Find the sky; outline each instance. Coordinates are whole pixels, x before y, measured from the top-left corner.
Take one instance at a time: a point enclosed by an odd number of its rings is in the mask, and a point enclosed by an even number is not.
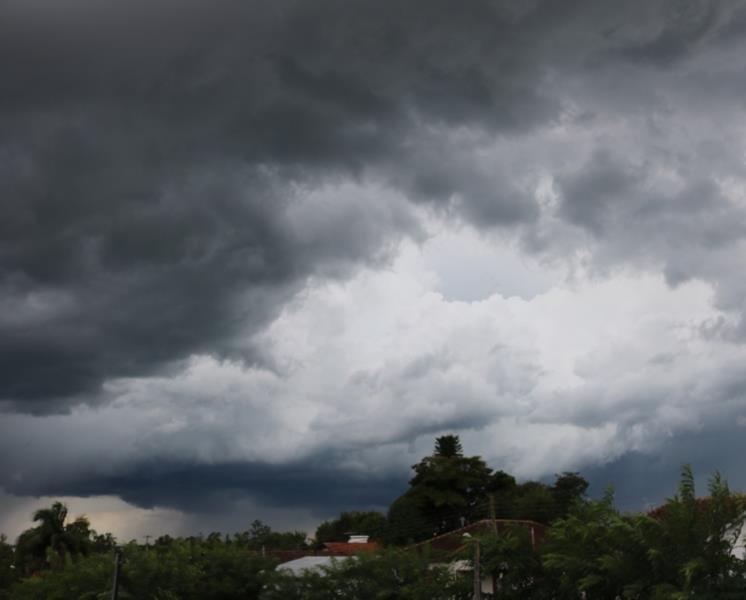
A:
[[[298,0],[2,0],[0,12],[0,529],[12,537],[30,525],[30,512],[58,498],[120,538],[243,530],[257,517],[278,529],[307,529],[343,510],[382,510],[406,488],[411,465],[430,452],[436,435],[458,433],[466,451],[524,480],[580,470],[597,493],[613,483],[621,507],[642,510],[673,494],[682,463],[692,463],[701,485],[718,468],[736,489],[746,489],[741,457],[746,448],[746,104],[746,7],[740,2],[704,0],[564,1]]]

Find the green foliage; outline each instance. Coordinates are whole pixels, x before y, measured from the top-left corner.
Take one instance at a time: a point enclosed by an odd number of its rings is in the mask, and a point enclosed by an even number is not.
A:
[[[458,435],[445,435],[437,438],[436,439],[434,451],[434,456],[446,458],[453,458],[463,456],[463,449]]]
[[[262,557],[235,544],[213,539],[178,539],[148,547],[133,542],[123,547],[124,561],[121,574],[120,595],[121,600],[222,600],[258,598],[264,584],[264,577],[273,567],[276,561]],[[97,554],[77,561],[60,570],[48,571],[26,579],[14,587],[10,597],[16,600],[94,600],[109,597],[112,582],[113,554]]]
[[[19,537],[16,543],[16,567],[26,575],[49,568],[60,569],[76,557],[85,556],[98,548],[109,549],[105,547],[114,540],[112,536],[98,536],[85,517],[81,516],[71,523],[66,523],[68,511],[66,505],[56,501],[50,508],[37,510],[33,516],[33,521],[39,523],[36,527],[24,531]]]
[[[479,456],[464,456],[458,436],[448,435],[437,438],[433,455],[424,458],[413,467],[414,473],[409,489],[392,504],[387,515],[387,529],[383,539],[391,544],[405,544],[423,540],[480,519],[489,518],[493,509],[496,518],[532,520],[549,524],[554,520],[566,516],[573,505],[584,500],[588,482],[577,473],[566,472],[558,476],[553,486],[533,481],[518,484],[513,476],[501,470],[493,472]]]
[[[634,598],[656,600],[676,600],[686,598],[742,598],[746,596],[743,561],[732,553],[745,518],[743,498],[731,492],[722,477],[717,473],[710,479],[708,499],[698,500],[695,493],[694,479],[690,467],[684,467],[678,494],[651,515],[621,515],[614,508],[610,493],[603,501],[577,504],[568,517],[553,524],[544,559],[545,569],[557,578],[559,591],[567,598],[576,598],[578,592],[586,592],[592,598]]]
[[[267,525],[260,520],[256,520],[251,523],[250,529],[246,532],[234,535],[234,541],[249,549],[259,551],[282,550],[296,550],[308,548],[306,533],[297,531],[289,532],[278,532],[274,531]]]
[[[214,539],[202,540],[197,537],[185,540],[175,540],[167,546],[147,548],[131,544],[124,548],[125,561],[122,572],[121,597],[147,600],[171,597],[183,600],[228,600],[234,598],[257,598],[263,584],[261,573],[273,567],[274,561],[253,553],[237,545]]]
[[[539,554],[534,550],[529,530],[520,526],[515,526],[498,536],[484,535],[478,538],[481,545],[481,568],[483,573],[492,575],[497,585],[495,599],[504,600],[536,600],[553,598],[553,584],[545,572]],[[474,550],[470,547],[462,553],[462,558],[471,559]]]
[[[435,453],[413,466],[414,476],[410,481],[410,489],[399,499],[392,504],[388,516],[390,534],[387,539],[394,541],[409,539],[418,540],[453,529],[482,516],[492,471],[479,456],[467,457],[462,455],[460,442],[457,436],[443,436],[437,440]],[[398,529],[409,521],[407,538]]]
[[[7,539],[4,535],[0,535],[0,600],[4,600],[10,597],[6,595],[9,587],[16,581],[18,574],[14,564],[14,551],[12,546],[7,543]]]
[[[100,554],[88,557],[66,566],[62,569],[42,572],[25,579],[14,587],[8,597],[14,600],[70,600],[74,598],[78,600],[98,600],[109,597],[112,578],[112,572],[113,560],[111,555]]]
[[[556,514],[552,518],[561,518],[567,516],[571,508],[577,503],[583,500],[589,485],[588,481],[578,473],[574,472],[565,472],[556,476],[555,484],[551,487],[551,492],[553,499]]]
[[[505,515],[508,518],[534,520],[543,523],[550,523],[558,512],[554,499],[551,488],[543,483],[532,481],[528,481],[516,487],[510,499],[513,505],[508,505],[508,510]]]
[[[733,551],[746,517],[746,508],[742,496],[733,494],[719,473],[715,473],[709,480],[709,498],[697,500],[695,492],[694,479],[689,465],[683,468],[679,491],[647,524],[644,532],[655,580],[665,583],[665,589],[670,591],[670,595],[661,597],[715,597],[722,598],[746,596],[743,561],[735,557]]]
[[[746,565],[733,553],[746,516],[744,498],[733,493],[718,472],[710,478],[707,498],[697,499],[692,469],[684,466],[677,495],[651,514],[621,514],[614,506],[611,491],[600,502],[586,499],[587,482],[578,473],[562,473],[551,486],[536,482],[517,483],[508,473],[491,471],[480,457],[464,457],[456,436],[440,437],[434,454],[417,463],[409,489],[391,505],[386,519],[377,512],[349,512],[318,526],[317,541],[342,541],[352,531],[399,544],[424,539],[472,519],[485,518],[489,506],[500,516],[509,510],[509,516],[553,522],[546,541],[537,555],[525,527],[517,526],[499,535],[480,535],[482,572],[493,576],[498,584],[495,599],[575,600],[583,594],[588,598],[644,600],[731,599],[746,597]],[[433,565],[434,558],[395,548],[338,561],[330,568],[297,576],[275,572],[271,551],[306,548],[304,532],[276,532],[260,521],[253,521],[248,531],[228,537],[215,532],[205,537],[174,538],[161,535],[153,545],[127,544],[124,549],[120,594],[122,600],[338,599],[383,600],[467,599],[471,594],[471,576]],[[66,506],[57,503],[32,515],[36,525],[20,534],[15,551],[0,535],[0,600],[96,600],[110,597],[115,539],[109,534],[98,535],[83,516],[68,524]],[[456,556],[439,556],[443,567]],[[472,547],[461,558],[472,557]]]
[[[568,517],[553,524],[542,562],[547,572],[556,578],[558,590],[562,598],[577,598],[577,593],[586,592],[590,598],[634,598],[650,585],[647,551],[640,529],[639,518],[623,516],[613,507],[613,495],[609,492],[603,500],[579,504]]]
[[[318,547],[327,542],[342,542],[347,540],[350,533],[369,536],[372,541],[379,541],[383,539],[386,526],[386,519],[383,514],[373,511],[365,512],[342,512],[338,518],[326,521],[320,524],[316,531],[315,537]]]
[[[515,478],[511,475],[501,470],[497,470],[490,477],[487,490],[491,494],[511,494],[515,489],[517,484]]]
[[[387,544],[398,545],[410,544],[433,536],[436,530],[436,526],[425,513],[421,506],[421,501],[409,490],[393,502],[388,510],[384,540]]]

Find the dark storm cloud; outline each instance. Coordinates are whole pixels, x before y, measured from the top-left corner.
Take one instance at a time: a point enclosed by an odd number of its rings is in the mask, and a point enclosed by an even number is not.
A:
[[[723,10],[692,2],[686,10],[667,3],[645,7],[651,31],[631,34],[632,7],[601,12],[590,3],[530,3],[517,9],[509,3],[479,1],[457,9],[447,2],[402,2],[385,9],[371,2],[187,3],[94,3],[82,0],[63,6],[41,1],[4,3],[0,23],[0,154],[2,213],[0,284],[11,310],[27,315],[1,324],[0,367],[4,399],[20,410],[45,411],[67,399],[92,398],[107,378],[152,373],[195,352],[230,353],[237,330],[250,331],[264,324],[306,275],[352,266],[375,255],[391,238],[415,228],[404,212],[368,224],[365,209],[351,217],[356,220],[307,240],[286,225],[287,205],[304,201],[297,189],[314,190],[324,181],[373,176],[379,184],[397,186],[415,200],[439,206],[481,226],[531,224],[540,213],[533,193],[510,180],[512,174],[479,167],[449,144],[449,132],[472,129],[488,136],[518,136],[559,120],[565,100],[557,89],[563,72],[615,48],[651,64],[697,43],[722,18]],[[578,197],[589,198],[594,185],[607,186],[592,207],[574,199],[564,207],[568,218],[598,227],[602,204],[628,192],[609,170],[574,183]]]
[[[718,469],[734,490],[743,490],[746,486],[741,456],[746,449],[746,439],[743,428],[730,423],[716,428],[674,436],[654,452],[629,452],[622,457],[608,463],[587,468],[584,473],[591,483],[590,492],[598,498],[608,486],[614,487],[616,504],[623,510],[653,509],[677,493],[682,466],[690,463],[695,474],[698,495],[707,496],[707,481]],[[727,453],[721,451],[724,447],[728,449]]]
[[[513,222],[533,218],[532,198],[492,189],[494,183],[472,172],[466,162],[438,175],[407,144],[421,126],[474,126],[500,132],[521,132],[555,116],[558,105],[540,88],[541,67],[513,49],[516,33],[509,14],[483,2],[455,12],[445,3],[407,4],[384,11],[372,3],[279,3],[269,8],[259,3],[173,4],[96,5],[83,1],[64,8],[43,3],[4,3],[0,29],[0,98],[2,233],[0,284],[8,306],[19,317],[1,321],[0,372],[6,406],[39,413],[96,395],[105,379],[151,373],[196,351],[229,355],[236,335],[264,324],[305,276],[371,259],[391,237],[415,228],[405,211],[371,220],[365,209],[309,240],[287,225],[287,207],[325,180],[358,176],[379,166],[395,184],[406,171],[421,200],[444,204],[460,192],[467,216],[484,222]]]
[[[558,261],[586,253],[591,270],[631,266],[662,272],[671,286],[698,277],[712,284],[720,308],[742,311],[746,289],[734,272],[746,230],[746,214],[736,182],[746,174],[738,147],[739,127],[712,128],[720,114],[736,123],[743,113],[743,65],[738,53],[746,12],[732,2],[524,2],[416,0],[385,5],[369,1],[188,2],[7,0],[0,7],[0,400],[6,410],[40,414],[66,411],[72,404],[101,402],[112,379],[169,373],[194,353],[259,362],[264,354],[248,340],[274,318],[310,277],[347,277],[360,265],[385,263],[397,239],[421,233],[414,207],[425,206],[450,220],[521,237],[526,251]],[[166,506],[195,511],[237,494],[275,505],[301,504],[324,510],[388,502],[403,486],[400,476],[363,477],[313,448],[305,459],[272,464],[210,456],[208,461],[160,459],[179,434],[167,433],[161,445],[132,446],[111,473],[87,472],[77,463],[102,441],[93,439],[58,477],[19,468],[20,456],[7,460],[0,484],[17,494],[115,494],[140,506]],[[587,425],[628,420],[632,430],[652,404],[651,387],[642,385],[613,397],[608,405],[568,411],[554,422]],[[477,429],[504,413],[481,399],[427,418],[409,415],[399,439],[435,434],[442,427]],[[433,379],[437,361],[425,355],[384,382],[388,391],[407,379]],[[188,442],[240,437],[232,423],[214,427],[183,429]],[[316,421],[323,433],[364,421],[323,413]],[[555,200],[537,197],[541,178],[547,179]],[[518,385],[504,394],[522,399],[528,392]],[[261,382],[246,403],[263,401]],[[196,414],[212,400],[199,395]],[[256,430],[272,428],[258,418]]]
[[[616,237],[649,237],[639,233],[657,231],[659,236],[649,238],[649,244],[661,243],[660,236],[666,238],[660,246],[673,246],[680,240],[708,249],[725,246],[741,239],[746,231],[746,215],[743,210],[730,204],[723,196],[713,177],[696,169],[686,172],[687,164],[679,166],[681,179],[680,188],[656,186],[655,169],[666,163],[636,162],[626,157],[619,157],[602,148],[573,173],[559,176],[556,181],[561,197],[560,213],[566,221],[586,229],[598,238],[613,244]],[[646,248],[648,257],[667,258],[660,248]]]
[[[724,309],[742,313],[744,307],[744,291],[739,281],[727,275],[741,254],[740,244],[746,235],[746,207],[724,195],[722,181],[731,176],[741,177],[742,166],[734,171],[701,154],[687,157],[664,157],[651,152],[645,157],[618,155],[612,150],[600,149],[572,173],[559,174],[555,182],[560,198],[558,214],[567,222],[590,234],[594,264],[602,270],[610,266],[635,264],[660,270],[671,286],[696,278],[714,283],[717,304]],[[667,170],[674,174],[675,181],[669,181],[660,172]]]
[[[104,173],[88,172],[98,152],[107,152],[97,146],[83,150],[90,154],[89,166],[71,175],[57,166],[41,167],[47,187],[38,194],[20,195],[26,205],[19,206],[15,226],[3,239],[3,288],[6,302],[16,304],[15,318],[4,320],[0,348],[4,398],[38,400],[94,392],[106,377],[142,375],[195,352],[230,355],[241,351],[232,345],[238,333],[261,323],[272,314],[303,276],[374,258],[388,236],[412,226],[404,211],[378,217],[365,211],[334,217],[341,233],[321,240],[305,240],[290,224],[284,210],[291,194],[276,183],[276,178],[254,169],[224,165],[192,165],[192,173],[181,173],[178,181],[162,181],[138,198],[138,190],[116,190],[117,179],[128,176],[109,164]],[[78,139],[69,138],[65,153],[76,155]],[[33,173],[29,185],[35,185],[39,174]],[[321,229],[320,237],[335,233]],[[121,187],[130,188],[126,178]]]
[[[620,52],[625,58],[646,63],[651,63],[663,66],[688,55],[715,29],[722,6],[716,2],[706,2],[687,1],[664,3],[662,12],[664,17],[663,22],[655,23],[660,28],[651,37],[638,43],[630,42]]]
[[[406,488],[407,475],[401,471],[366,473],[340,465],[346,455],[337,451],[322,451],[312,457],[275,464],[257,461],[223,462],[204,464],[167,459],[134,461],[124,469],[115,473],[77,475],[72,471],[63,476],[48,475],[41,477],[33,475],[6,482],[5,491],[18,496],[40,496],[71,495],[85,497],[107,495],[115,495],[132,504],[143,508],[166,507],[188,512],[201,512],[218,509],[221,505],[247,499],[256,504],[278,508],[305,508],[320,516],[330,516],[341,510],[387,505]]]

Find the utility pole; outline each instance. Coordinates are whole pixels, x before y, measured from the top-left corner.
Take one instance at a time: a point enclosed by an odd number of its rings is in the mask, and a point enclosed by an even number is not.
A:
[[[498,535],[498,530],[496,517],[495,502],[495,498],[494,494],[490,494],[489,497],[490,512],[490,516],[491,520],[493,533],[496,538]],[[495,594],[497,593],[498,585],[497,578],[494,570],[491,574],[492,588],[492,593]]]
[[[116,548],[115,551],[114,570],[112,587],[111,600],[118,600],[119,578],[121,569],[122,561],[122,551],[120,548]]]
[[[474,539],[474,546],[474,600],[482,600],[481,585],[480,552],[480,543],[479,539]]]
[[[490,512],[490,516],[492,523],[492,527],[494,535],[497,536],[498,532],[496,518],[495,501],[494,494],[490,494],[489,498]]]

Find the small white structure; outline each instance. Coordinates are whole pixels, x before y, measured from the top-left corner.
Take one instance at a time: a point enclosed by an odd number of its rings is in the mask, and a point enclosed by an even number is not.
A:
[[[731,554],[733,556],[740,559],[746,559],[746,526],[741,526],[733,529],[732,531],[726,532],[726,537],[732,541]]]
[[[464,574],[473,572],[473,564],[471,560],[465,559],[459,559],[449,562],[451,563],[438,563],[430,565],[430,569],[437,568],[445,568],[452,574]],[[483,594],[494,594],[496,581],[491,574],[482,572],[481,575],[481,590]]]
[[[368,543],[369,539],[369,535],[350,535],[348,541],[349,544],[353,544],[357,543],[360,544],[364,544]]]
[[[285,570],[290,572],[294,575],[301,575],[307,571],[314,571],[321,572],[323,567],[331,567],[335,561],[335,557],[329,556],[305,556],[300,558],[280,564],[276,567],[277,571]]]

